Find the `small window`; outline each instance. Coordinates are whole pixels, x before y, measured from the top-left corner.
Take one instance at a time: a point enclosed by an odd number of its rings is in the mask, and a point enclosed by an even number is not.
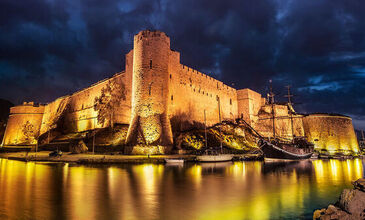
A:
[[[169,75],[170,79],[172,79],[172,75],[171,74]]]
[[[149,88],[149,95],[151,96],[152,85],[153,83],[154,82],[150,83]]]
[[[150,60],[150,69],[152,69],[152,60]]]
[[[171,95],[171,101],[173,101],[173,95]]]
[[[230,105],[232,105],[232,99],[230,99]]]

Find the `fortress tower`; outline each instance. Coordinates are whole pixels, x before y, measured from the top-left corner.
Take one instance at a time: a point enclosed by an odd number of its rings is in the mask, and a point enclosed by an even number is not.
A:
[[[136,144],[139,136],[145,144],[150,144],[171,145],[173,141],[170,121],[168,117],[169,72],[168,71],[170,48],[170,39],[165,33],[158,31],[150,31],[146,30],[141,32],[134,36],[132,88],[132,100],[131,118],[126,140],[127,144]]]

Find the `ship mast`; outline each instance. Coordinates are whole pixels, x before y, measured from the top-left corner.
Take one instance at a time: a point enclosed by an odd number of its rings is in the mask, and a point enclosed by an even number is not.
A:
[[[269,80],[270,86],[270,92],[269,94],[270,102],[272,110],[272,120],[273,132],[273,136],[274,140],[276,136],[275,127],[275,115],[274,104],[275,106],[274,102],[274,98],[275,94],[273,93],[272,84],[272,80]]]
[[[205,137],[205,146],[207,149],[207,134],[206,119],[206,111],[204,108],[204,123]]]
[[[221,117],[221,113],[220,109],[221,110],[220,102],[220,98],[221,97],[217,96],[218,105],[219,121],[220,125],[219,128],[219,132],[221,136],[221,128],[222,124]],[[220,139],[220,148],[222,154],[222,148],[223,150],[222,143],[222,136]]]
[[[293,97],[293,96],[290,92],[290,88],[291,86],[290,85],[286,86],[288,93],[288,94],[284,96],[288,98],[288,103],[290,116],[291,126],[292,136],[294,142],[294,127],[293,123],[292,108],[292,102],[291,97]]]

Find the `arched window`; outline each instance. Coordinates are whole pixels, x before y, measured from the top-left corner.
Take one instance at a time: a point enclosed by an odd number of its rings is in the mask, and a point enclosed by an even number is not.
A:
[[[152,60],[150,60],[150,69],[152,69]]]

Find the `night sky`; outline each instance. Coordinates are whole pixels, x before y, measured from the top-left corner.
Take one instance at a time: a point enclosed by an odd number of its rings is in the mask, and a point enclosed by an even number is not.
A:
[[[361,0],[246,0],[242,1],[220,0],[133,0],[128,1],[106,0],[85,1],[81,0],[0,0],[0,98],[7,99],[18,105],[24,101],[49,102],[60,96],[75,92],[124,69],[125,54],[133,47],[133,35],[144,29],[159,30],[166,32],[171,38],[171,48],[180,52],[182,63],[216,78],[238,89],[248,87],[263,94],[267,92],[268,82],[271,78],[279,101],[285,101],[285,85],[291,84],[297,110],[303,113],[318,112],[329,112],[345,114],[353,117],[355,127],[365,129],[365,1]]]

